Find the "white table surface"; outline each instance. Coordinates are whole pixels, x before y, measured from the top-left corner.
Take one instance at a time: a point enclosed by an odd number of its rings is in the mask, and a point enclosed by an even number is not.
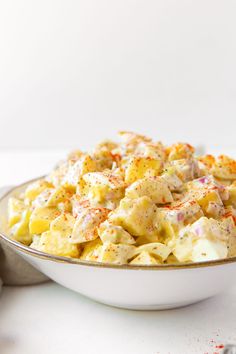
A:
[[[147,312],[131,311],[112,308],[92,301],[54,283],[50,282],[42,285],[22,287],[4,287],[0,297],[0,354],[114,354],[217,354],[223,351],[216,346],[228,343],[236,343],[236,286],[222,295],[191,306],[176,310]],[[15,184],[45,173],[58,158],[62,156],[60,151],[47,152],[43,151],[19,152],[0,152],[1,171],[0,176],[0,185]]]

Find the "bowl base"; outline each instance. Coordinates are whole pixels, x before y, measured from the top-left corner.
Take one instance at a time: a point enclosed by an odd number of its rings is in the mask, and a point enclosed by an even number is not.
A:
[[[104,301],[91,298],[90,299],[102,304],[113,307],[123,309],[141,311],[165,310],[175,309],[184,307],[203,301],[207,299],[200,299],[189,301],[185,301],[176,303],[164,304],[145,305],[141,304],[142,305],[125,304],[121,304],[105,301]]]

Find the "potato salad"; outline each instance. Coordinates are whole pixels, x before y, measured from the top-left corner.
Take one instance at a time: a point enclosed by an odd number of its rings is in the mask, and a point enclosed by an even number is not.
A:
[[[65,160],[61,162],[44,178],[35,181],[27,186],[24,193],[10,198],[8,205],[8,225],[11,238],[36,250],[57,256],[70,257],[92,262],[100,262],[112,264],[151,265],[185,262],[198,262],[226,258],[235,254],[236,234],[236,160],[222,154],[216,158],[211,155],[197,156],[193,147],[186,143],[178,143],[168,146],[144,136],[130,132],[119,132],[120,142],[106,141],[99,144],[91,152],[73,151]]]

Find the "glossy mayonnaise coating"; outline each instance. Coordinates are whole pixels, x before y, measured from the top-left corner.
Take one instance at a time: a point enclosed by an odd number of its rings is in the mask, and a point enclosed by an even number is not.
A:
[[[46,177],[30,184],[21,196],[9,198],[8,207],[8,223],[11,237],[16,240],[40,251],[59,256],[79,258],[84,260],[116,264],[149,265],[182,262],[196,262],[224,258],[233,255],[236,244],[236,161],[223,155],[216,158],[210,155],[195,156],[193,147],[186,143],[177,143],[166,147],[160,142],[156,142],[147,137],[130,132],[120,132],[121,142],[105,141],[96,146],[91,152],[74,151]]]

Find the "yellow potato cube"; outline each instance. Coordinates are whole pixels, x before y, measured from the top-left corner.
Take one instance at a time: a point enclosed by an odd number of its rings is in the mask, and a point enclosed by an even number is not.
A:
[[[57,217],[52,221],[51,220],[50,229],[51,233],[58,232],[62,234],[60,235],[71,238],[72,233],[74,225],[76,220],[71,214],[67,213],[63,213]]]
[[[134,199],[134,198],[138,198],[144,196],[146,196],[150,198],[154,203],[159,204],[163,204],[173,202],[173,198],[171,193],[166,182],[159,177],[145,177],[147,178],[140,179],[135,182],[129,186],[126,190],[126,197]]]
[[[125,174],[125,182],[129,184],[130,184],[134,182],[139,179],[150,176],[156,176],[160,174],[163,167],[163,163],[161,159],[156,159],[148,157],[134,157],[130,159],[130,160],[127,164]]]
[[[196,199],[199,204],[204,212],[205,215],[209,217],[216,217],[219,215],[221,210],[223,213],[223,204],[218,192],[219,191],[213,190],[212,191],[208,191],[208,193],[204,194]],[[216,211],[210,209],[209,206],[210,203],[215,203],[213,204],[219,207],[219,213]]]
[[[202,193],[216,190],[219,194],[221,199],[225,201],[229,199],[229,193],[225,185],[220,182],[221,181],[215,179],[212,175],[207,175],[189,182],[185,184],[186,189],[192,194],[198,193],[200,194]]]
[[[135,148],[134,153],[135,155],[145,157],[147,158],[148,157],[164,161],[166,158],[166,154],[165,149],[162,143],[160,142],[155,142],[157,143],[151,142],[145,142],[141,141]]]
[[[162,230],[161,230],[160,234],[163,238],[163,240],[167,239],[168,240],[174,237],[178,232],[181,228],[188,224],[193,222],[198,219],[204,215],[201,208],[198,203],[194,200],[188,200],[183,202],[175,202],[170,205],[172,206],[167,206],[159,209]]]
[[[145,136],[131,132],[127,131],[122,131],[120,132],[119,133],[119,137],[120,136],[122,140],[121,147],[122,152],[128,154],[137,152],[136,151],[137,145],[141,144],[142,143],[152,143],[152,140],[149,138]]]
[[[27,210],[23,211],[22,216],[19,222],[17,223],[11,228],[10,233],[11,238],[12,238],[17,241],[22,243],[28,245],[32,242],[32,237],[29,233],[29,223],[30,215],[31,213],[29,209],[25,209]]]
[[[187,226],[180,231],[177,239],[170,241],[168,245],[173,248],[173,253],[177,259],[181,262],[190,261],[199,261],[206,260],[223,258],[227,256],[228,251],[227,246],[229,242],[230,236],[235,234],[235,227],[232,219],[228,218],[222,221],[218,221],[211,218],[202,217],[192,224]]]
[[[170,247],[158,242],[153,242],[155,243],[150,243],[142,245],[136,248],[135,252],[133,253],[138,254],[142,252],[147,252],[153,256],[158,258],[158,260],[162,261],[162,262],[166,260],[170,254],[171,252],[171,251]]]
[[[118,208],[113,212],[109,215],[109,219],[113,224],[122,226],[126,230],[133,236],[158,235],[158,230],[155,225],[157,222],[156,218],[157,212],[157,208],[153,202],[148,197],[144,196],[136,199],[131,199],[126,197],[122,199]]]
[[[174,256],[178,261],[179,262],[191,262],[192,258],[193,246],[193,241],[191,237],[187,235],[189,234],[186,231],[186,234],[176,239],[174,239],[168,242],[168,246],[172,247]]]
[[[135,247],[131,245],[123,244],[115,244],[108,242],[107,242],[103,244],[99,250],[99,256],[98,261],[107,263],[118,264],[127,264],[130,259],[134,256]]]
[[[108,142],[106,146],[106,144],[97,146],[92,155],[92,157],[96,162],[96,171],[102,171],[106,169],[111,169],[114,161],[116,161],[115,160],[111,151],[112,147],[112,145],[115,149],[115,145],[111,143],[110,147]]]
[[[229,193],[226,187],[222,184],[215,180],[213,176],[209,175],[210,176],[204,176],[200,178],[187,183],[186,186],[189,195],[195,200],[196,200],[201,207],[205,215],[209,217],[219,218],[224,212],[224,206],[222,201],[223,199],[226,204],[229,197]]]
[[[178,263],[178,259],[171,253],[166,260],[166,262],[164,263],[169,264],[174,264]]]
[[[26,207],[23,201],[13,197],[10,197],[8,201],[8,223],[10,227],[11,227],[18,222],[19,222]]]
[[[55,188],[59,187],[62,183],[70,168],[74,163],[73,161],[67,160],[69,161],[64,161],[58,164],[56,168],[46,177],[46,180],[50,183],[52,183]]]
[[[168,156],[168,160],[170,161],[174,160],[187,159],[191,158],[193,155],[195,150],[190,144],[184,143],[177,143],[172,145],[166,149]]]
[[[211,260],[215,260],[219,259],[226,258],[228,253],[227,245],[219,241],[215,241],[206,239],[200,239],[195,242],[192,253],[191,260],[191,261],[196,262],[206,261]]]
[[[62,232],[57,232],[45,231],[37,242],[33,244],[30,246],[40,251],[58,256],[77,258],[79,257],[80,253],[80,248],[76,245],[69,242],[69,237],[67,237],[67,235],[60,233]]]
[[[181,191],[183,184],[182,180],[179,178],[175,172],[175,169],[172,167],[170,167],[166,169],[164,173],[160,176],[161,180],[164,180],[165,183],[167,183],[168,187],[169,188],[171,192]]]
[[[85,243],[80,245],[83,247],[82,255],[81,253],[80,259],[88,261],[98,261],[99,255],[99,249],[101,248],[102,244],[100,238],[97,238],[97,239]]]
[[[191,180],[200,176],[200,171],[199,169],[197,160],[192,158],[193,159],[186,159],[174,160],[169,162],[166,167],[168,171],[170,167],[178,177],[184,182],[190,181]]]
[[[134,265],[154,265],[161,264],[161,262],[160,262],[148,252],[146,251],[142,251],[139,255],[134,258],[129,264]]]
[[[211,169],[211,173],[216,177],[220,179],[223,179],[236,180],[236,160],[224,155],[220,155],[216,160]]]
[[[98,229],[98,233],[103,243],[107,242],[107,241],[115,244],[119,243],[128,244],[133,244],[135,243],[135,239],[126,231],[120,226],[114,225],[110,223],[106,220],[101,224],[100,225]]]
[[[31,202],[40,194],[46,189],[51,188],[53,187],[52,183],[49,182],[45,180],[37,180],[28,186],[25,191],[25,197],[26,201],[30,203]]]
[[[83,154],[72,166],[71,164],[65,176],[62,181],[62,185],[63,185],[67,188],[76,188],[79,182],[81,177],[85,174],[91,172],[96,171],[96,162],[90,155],[86,154]]]
[[[211,155],[207,154],[209,155],[205,155],[198,157],[200,172],[201,170],[202,175],[206,175],[210,173],[210,171],[213,166],[215,162],[215,157]]]
[[[35,207],[43,206],[47,207],[51,207],[62,206],[62,203],[69,205],[73,192],[61,186],[57,188],[48,188],[46,189],[36,197],[36,199],[32,201],[32,206]]]
[[[73,194],[71,191],[67,190],[63,187],[58,187],[60,188],[53,189],[52,192],[49,197],[46,203],[46,206],[50,207],[54,207],[58,205],[60,203],[64,202],[68,202],[72,196]]]
[[[116,205],[124,195],[125,191],[125,184],[123,179],[120,175],[113,173],[109,171],[105,171],[101,172],[94,172],[86,174],[82,177],[85,182],[84,189],[84,193],[88,198],[92,202],[98,203],[105,207],[112,207]]]
[[[232,218],[230,217],[223,218],[223,219],[219,221],[212,218],[202,217],[201,218],[189,226],[190,230],[190,231],[194,236],[196,238],[206,237],[211,239],[216,240],[218,239],[224,241],[222,242],[227,242],[229,237],[235,230],[235,226]]]
[[[29,228],[30,234],[40,234],[50,229],[50,224],[54,219],[60,215],[60,213],[56,208],[52,207],[39,207],[34,209],[31,215],[29,223]]]
[[[109,210],[104,208],[86,208],[88,209],[81,210],[81,211],[78,215],[75,222],[72,234],[71,242],[76,243],[81,243],[91,241],[97,238],[98,236],[97,227],[106,219],[109,212]]]

